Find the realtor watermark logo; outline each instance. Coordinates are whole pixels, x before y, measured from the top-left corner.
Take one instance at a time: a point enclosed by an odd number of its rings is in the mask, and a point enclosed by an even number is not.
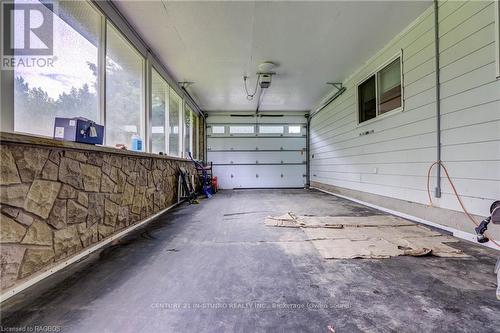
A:
[[[48,2],[38,3],[2,1],[1,6],[2,29],[1,38],[1,65],[2,69],[14,69],[20,67],[52,67],[53,63],[53,4]]]

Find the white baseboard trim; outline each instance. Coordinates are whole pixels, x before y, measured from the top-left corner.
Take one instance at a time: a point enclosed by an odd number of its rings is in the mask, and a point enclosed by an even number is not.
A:
[[[500,248],[493,243],[492,242],[482,243],[477,242],[476,235],[469,233],[450,227],[436,223],[411,215],[390,209],[367,202],[350,197],[342,195],[319,188],[311,186],[310,188],[335,196],[355,202],[378,210],[397,216],[410,220],[423,224],[428,225],[452,233],[453,236],[476,244],[491,248],[496,250],[500,250]]]
[[[132,231],[150,222],[162,214],[179,205],[179,203],[170,206],[147,218],[136,224],[132,225],[125,229],[101,241],[79,253],[52,267],[36,275],[24,282],[7,289],[0,295],[0,303],[1,303],[22,291],[55,273],[87,256],[105,246],[115,240],[123,237]]]

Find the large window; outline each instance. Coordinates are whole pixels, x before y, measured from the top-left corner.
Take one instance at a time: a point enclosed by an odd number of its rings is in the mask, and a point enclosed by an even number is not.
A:
[[[186,104],[185,106],[184,119],[184,157],[189,157],[189,153],[192,153],[194,157],[193,150],[193,131],[194,125],[193,118],[193,112],[191,108]]]
[[[115,27],[108,23],[107,25],[106,70],[106,145],[111,146],[118,144],[123,144],[130,148],[132,137],[135,133],[144,139],[144,59],[137,51],[121,34]]]
[[[84,117],[99,122],[98,99],[98,59],[99,37],[101,15],[89,3],[82,1],[54,1],[54,13],[49,11],[48,7],[40,7],[53,17],[53,61],[52,66],[17,66],[14,70],[14,131],[23,132],[45,136],[53,136],[54,117]],[[24,25],[24,15],[14,15],[14,26],[19,27]],[[22,33],[17,33],[14,28],[14,41],[19,42],[24,37]],[[39,1],[29,1],[29,3],[39,4]]]
[[[193,157],[199,160],[200,142],[200,119],[198,114],[194,112],[193,113]]]
[[[169,108],[169,155],[174,156],[180,156],[180,141],[179,137],[180,133],[180,117],[182,105],[182,100],[179,95],[175,93],[174,89],[170,89]]]
[[[390,111],[397,110],[402,108],[402,102],[401,57],[398,57],[368,78],[357,86],[358,106],[358,119],[359,123],[375,118]]]
[[[185,101],[168,84],[160,64],[152,56],[150,61],[146,60],[147,45],[133,43],[129,36],[118,29],[120,21],[114,25],[103,13],[98,2],[55,0],[47,3],[42,0],[15,0],[15,6],[11,14],[7,34],[13,38],[9,44],[16,48],[13,61],[26,64],[13,67],[14,78],[10,83],[14,93],[13,107],[2,113],[2,120],[8,118],[6,130],[52,137],[55,117],[75,118],[80,116],[105,125],[104,145],[111,146],[123,145],[130,149],[132,145],[132,138],[138,135],[144,142],[152,142],[147,151],[181,157],[192,151],[194,158],[199,157],[200,143],[200,116],[189,107],[184,110]],[[45,21],[52,23],[43,36],[54,38],[47,54],[44,67],[30,65],[29,59],[34,58],[22,54],[26,36],[23,29],[27,22],[39,16]],[[151,103],[146,104],[146,96],[151,97]],[[28,47],[34,47],[30,38]],[[146,123],[150,126],[146,132]],[[38,15],[31,16],[38,10]],[[147,150],[143,143],[142,150]],[[145,74],[151,71],[151,76]]]
[[[168,147],[167,142],[168,140],[166,124],[168,123],[169,87],[166,82],[154,68],[152,71],[152,79],[151,90],[152,102],[151,109],[152,107],[151,130],[151,142],[152,140],[151,152],[156,153],[162,152],[168,154]]]

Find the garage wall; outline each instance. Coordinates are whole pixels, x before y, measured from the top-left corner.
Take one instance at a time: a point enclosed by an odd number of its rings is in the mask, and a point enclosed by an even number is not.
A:
[[[434,14],[432,5],[414,22],[360,69],[343,83],[347,89],[340,97],[312,119],[310,128],[311,184],[326,185],[424,204],[428,203],[426,187],[428,167],[436,160],[436,128],[434,36]],[[496,80],[495,47],[495,6],[493,1],[441,1],[439,5],[439,27],[441,83],[442,159],[449,171],[466,207],[475,215],[487,215],[491,202],[500,198],[500,80]],[[404,110],[359,126],[356,119],[357,107],[355,93],[355,85],[398,52],[402,52],[403,68]],[[460,207],[447,180],[442,178],[442,199],[433,198],[436,207],[459,211]],[[464,219],[460,221],[438,221],[471,232],[471,225]],[[431,179],[431,189],[435,188],[435,171]]]
[[[306,118],[304,112],[289,112],[283,113],[277,112],[256,114],[252,112],[246,113],[236,112],[214,113],[210,112],[207,118],[207,160],[213,163],[214,174],[218,179],[219,188],[225,189],[242,188],[293,188],[304,187],[306,179]],[[250,129],[252,133],[237,133],[232,131],[240,128]],[[282,133],[278,132],[272,133],[274,129],[283,129]]]

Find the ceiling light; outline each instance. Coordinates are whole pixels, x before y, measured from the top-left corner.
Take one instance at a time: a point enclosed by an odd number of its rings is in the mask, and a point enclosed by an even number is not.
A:
[[[261,73],[273,73],[273,71],[277,66],[275,63],[271,62],[262,62],[258,67],[258,72]]]

